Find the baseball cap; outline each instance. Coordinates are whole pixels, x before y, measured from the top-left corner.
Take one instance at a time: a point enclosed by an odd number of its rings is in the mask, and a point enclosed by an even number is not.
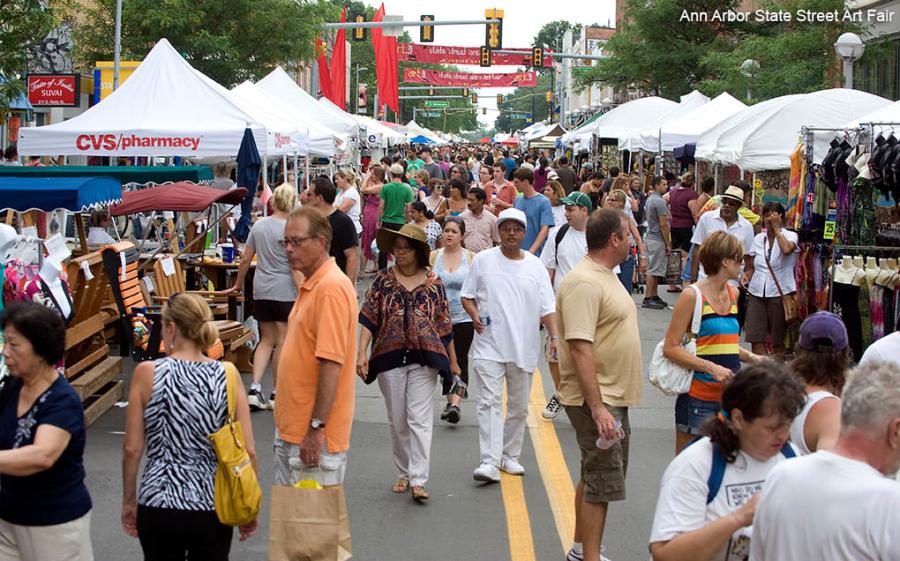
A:
[[[801,325],[798,344],[801,348],[811,351],[819,351],[821,346],[828,346],[835,350],[844,350],[848,345],[848,336],[846,328],[840,317],[830,312],[821,311],[808,316]]]
[[[573,191],[567,196],[561,199],[562,204],[569,206],[578,206],[586,208],[589,212],[593,210],[593,206],[589,196],[582,192],[578,191]]]
[[[401,177],[404,173],[404,169],[402,165],[398,163],[395,163],[390,166],[389,170],[392,176],[397,177]]]
[[[497,223],[498,226],[506,220],[513,220],[519,222],[523,226],[527,226],[526,216],[524,212],[515,208],[507,208],[499,213]]]
[[[560,179],[557,172],[553,170],[552,170],[550,171],[549,171],[547,176],[548,180],[552,180],[556,181]]]

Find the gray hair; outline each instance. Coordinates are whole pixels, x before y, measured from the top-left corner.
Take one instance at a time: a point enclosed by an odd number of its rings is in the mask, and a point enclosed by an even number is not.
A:
[[[889,362],[876,361],[854,368],[849,375],[841,396],[842,402],[841,420],[843,428],[854,428],[864,431],[880,431],[891,419],[900,417],[900,364]]]

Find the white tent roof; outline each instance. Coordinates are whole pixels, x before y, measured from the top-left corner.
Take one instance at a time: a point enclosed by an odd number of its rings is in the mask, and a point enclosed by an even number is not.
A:
[[[900,131],[900,101],[897,101],[858,118],[853,119],[845,124],[845,128],[858,128],[861,124],[872,123],[895,123],[891,126],[874,126],[876,135],[880,133],[887,133],[891,131]]]
[[[662,115],[649,127],[635,127],[627,134],[619,137],[619,149],[633,151],[644,150],[657,151],[659,130],[662,125],[679,118],[685,114],[709,103],[709,98],[696,89],[680,98],[680,103],[669,111]]]
[[[285,104],[261,88],[249,81],[245,81],[231,90],[232,95],[265,110],[280,120],[291,123],[304,133],[305,146],[299,154],[331,157],[335,154],[335,142],[343,142],[340,134],[312,120],[292,107]]]
[[[676,107],[678,103],[658,97],[645,97],[625,103],[611,110],[587,125],[571,131],[562,137],[562,143],[578,142],[583,143],[589,143],[593,134],[602,138],[620,138],[628,134],[633,130],[646,128],[651,126],[661,117]]]
[[[342,116],[336,114],[309,94],[293,81],[281,67],[277,67],[265,77],[257,82],[258,86],[287,105],[291,106],[308,117],[332,130],[336,131],[349,137],[356,137],[358,133],[358,123],[352,117],[349,121]]]
[[[746,108],[746,105],[725,92],[703,105],[675,119],[664,124],[660,129],[659,133],[662,139],[662,151],[671,151],[686,144],[695,143],[701,134]],[[658,151],[659,137],[654,137],[651,146],[653,151]]]
[[[354,117],[365,130],[366,139],[370,144],[374,144],[382,146],[393,146],[406,143],[406,135],[380,123],[372,118],[365,116],[358,115]]]
[[[889,100],[860,91],[848,89],[831,89],[807,94],[799,94],[779,97],[750,107],[740,112],[703,134],[698,140],[695,156],[703,159],[739,165],[743,170],[752,172],[766,170],[786,169],[790,167],[789,156],[796,147],[802,127],[841,127],[850,120],[890,104]],[[823,155],[828,152],[824,145],[832,139],[826,135],[818,135],[814,152]]]
[[[355,131],[353,136],[358,136],[359,132],[359,122],[354,117],[354,116],[341,109],[331,101],[325,97],[317,99],[318,103],[324,107],[336,120],[339,120],[344,123],[347,128]]]
[[[266,151],[266,129],[231,100],[195,74],[194,69],[180,56],[166,39],[160,39],[127,81],[100,103],[78,116],[63,122],[41,127],[20,129],[18,149],[24,155],[179,156],[189,157],[232,156],[237,155],[246,127],[252,129],[260,154]]]

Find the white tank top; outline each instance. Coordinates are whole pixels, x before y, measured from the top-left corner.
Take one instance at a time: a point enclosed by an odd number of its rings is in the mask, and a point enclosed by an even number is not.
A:
[[[790,428],[790,440],[803,455],[807,455],[812,453],[805,442],[804,433],[805,421],[810,411],[817,402],[823,399],[830,398],[836,398],[838,397],[828,391],[820,390],[807,395],[806,403],[801,411],[793,421]]]

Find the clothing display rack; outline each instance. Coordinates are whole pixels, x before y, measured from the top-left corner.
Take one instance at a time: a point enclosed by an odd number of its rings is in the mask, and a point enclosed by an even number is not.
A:
[[[833,254],[831,268],[831,272],[829,276],[829,310],[831,310],[833,303],[833,291],[834,275],[840,253],[848,251],[867,253],[892,253],[900,255],[900,247],[896,246],[871,246],[849,245],[835,245],[833,248]]]

